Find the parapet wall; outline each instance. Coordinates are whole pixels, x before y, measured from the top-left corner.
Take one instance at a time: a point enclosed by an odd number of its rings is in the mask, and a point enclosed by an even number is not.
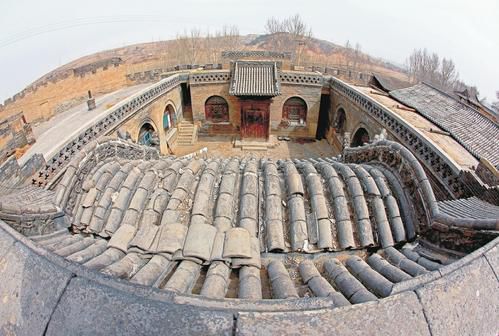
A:
[[[350,85],[336,78],[330,78],[332,90],[349,100],[353,104],[360,108],[360,110],[380,124],[391,136],[409,149],[432,174],[437,181],[447,190],[448,194],[457,198],[470,195],[469,189],[466,188],[461,178],[461,169],[449,156],[431,142],[427,137],[417,130],[409,123],[378,102],[360,92]]]
[[[108,114],[88,128],[77,135],[68,143],[62,148],[58,149],[53,157],[47,160],[47,165],[33,178],[33,184],[40,186],[44,186],[55,177],[59,176],[69,162],[78,155],[83,155],[82,150],[85,145],[105,135],[109,135],[121,124],[158,98],[178,86],[181,82],[186,81],[188,77],[184,75],[175,75],[158,82],[135,94],[112,107]]]
[[[19,93],[4,101],[0,106],[0,113],[3,119],[18,113],[23,112],[28,122],[46,120],[53,116],[57,111],[59,106],[62,105],[66,108],[79,102],[87,95],[87,91],[90,90],[96,94],[108,93],[127,86],[126,73],[126,67],[120,66],[122,62],[120,58],[112,58],[112,59],[95,62],[78,68],[70,69],[60,72],[56,72],[40,81],[38,81],[29,86]]]

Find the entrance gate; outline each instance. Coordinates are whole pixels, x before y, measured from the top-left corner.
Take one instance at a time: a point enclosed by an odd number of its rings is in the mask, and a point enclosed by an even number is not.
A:
[[[259,101],[251,100],[243,100],[241,103],[241,136],[244,140],[246,138],[267,140],[269,133],[269,114],[270,100]]]

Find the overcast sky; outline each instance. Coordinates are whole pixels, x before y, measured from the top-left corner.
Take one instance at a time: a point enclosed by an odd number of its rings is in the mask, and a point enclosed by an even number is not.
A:
[[[362,50],[374,56],[383,58],[402,64],[414,48],[426,48],[455,61],[462,80],[478,87],[482,97],[486,96],[490,102],[499,88],[499,0],[379,0],[375,1],[341,0],[316,1],[312,0],[260,0],[252,1],[214,0],[210,1],[192,0],[169,1],[161,0],[90,0],[82,1],[60,0],[0,0],[0,102],[11,96],[47,72],[74,59],[94,52],[135,43],[174,38],[177,32],[194,27],[213,31],[225,25],[237,25],[241,34],[262,33],[266,19],[272,16],[283,18],[299,13],[312,28],[315,37],[344,45],[347,40],[360,43]]]

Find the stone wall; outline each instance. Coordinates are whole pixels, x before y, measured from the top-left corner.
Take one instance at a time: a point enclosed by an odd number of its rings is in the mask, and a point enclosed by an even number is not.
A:
[[[2,162],[9,156],[15,153],[16,150],[34,142],[34,138],[31,125],[24,122],[22,114],[17,114],[3,120],[0,124],[0,162]]]
[[[122,88],[128,85],[126,78],[126,67],[116,65],[87,68],[87,72],[83,69],[76,73],[69,72],[60,78],[54,78],[28,87],[20,93],[5,101],[3,106],[0,110],[0,114],[3,119],[18,113],[23,112],[28,122],[47,120],[60,110],[59,106],[69,101],[82,99],[87,96],[87,91],[91,90],[94,95],[98,95],[114,91]]]
[[[361,127],[367,130],[370,139],[373,139],[375,135],[380,133],[383,128],[379,122],[372,118],[369,114],[365,113],[358,105],[352,104],[350,100],[345,96],[333,92],[331,95],[331,103],[330,118],[331,126],[334,128],[340,110],[344,109],[346,118],[344,126],[344,132],[348,134],[349,139],[344,139],[342,135],[337,133],[335,128],[333,133],[336,138],[335,142],[342,144],[345,140],[349,145],[356,131]]]
[[[319,115],[322,85],[313,85],[287,84],[283,83],[281,86],[282,95],[274,97],[270,107],[271,111],[271,116],[270,120],[271,126],[271,134],[276,134],[281,135],[292,136],[315,137]],[[280,126],[282,119],[282,115],[284,103],[291,97],[300,97],[307,103],[307,118],[304,126],[300,126],[284,128]]]
[[[487,159],[483,158],[482,157],[476,169],[476,172],[479,177],[486,183],[490,186],[495,186],[499,185],[499,172],[498,168],[494,167]]]
[[[5,194],[11,192],[13,188],[17,188],[17,186],[21,185],[40,169],[45,163],[43,155],[39,154],[34,154],[21,168],[18,163],[18,162],[14,156],[10,156],[4,163],[0,165],[0,194]]]
[[[187,76],[183,75],[174,75],[159,82],[135,94],[112,107],[110,113],[77,135],[63,147],[59,149],[55,155],[48,160],[44,168],[39,171],[37,175],[33,180],[33,184],[43,186],[58,178],[64,171],[67,164],[75,157],[82,154],[81,150],[86,145],[92,141],[106,135],[115,133],[122,124],[142,111],[159,98],[172,90],[178,88],[181,83],[187,81]]]
[[[229,108],[230,124],[234,127],[239,127],[241,122],[240,109],[240,103],[237,97],[229,95],[229,82],[219,82],[196,84],[191,81],[190,84],[193,117],[194,121],[203,124],[206,122],[205,113],[205,103],[208,98],[216,95],[224,98],[227,102]]]

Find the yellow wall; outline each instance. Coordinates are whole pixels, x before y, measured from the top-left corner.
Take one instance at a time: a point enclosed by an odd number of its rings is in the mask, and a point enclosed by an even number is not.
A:
[[[147,122],[151,123],[156,130],[160,140],[160,150],[162,154],[168,154],[166,142],[166,134],[163,125],[163,114],[168,104],[172,104],[174,107],[177,114],[177,123],[182,119],[182,102],[181,87],[178,86],[155,101],[150,105],[144,108],[132,118],[125,123],[119,128],[130,133],[133,141],[137,141],[138,139],[140,129],[143,124]]]
[[[270,134],[283,134],[314,137],[316,132],[320,106],[321,92],[322,87],[318,86],[310,86],[290,84],[283,84],[281,87],[282,94],[272,98],[272,102],[270,106]],[[193,120],[203,123],[205,119],[205,111],[204,104],[208,98],[215,95],[223,97],[227,102],[229,106],[230,122],[234,127],[240,126],[241,122],[239,98],[229,95],[229,83],[205,83],[201,84],[195,84],[190,86],[192,102]],[[300,97],[307,103],[307,115],[306,126],[302,127],[293,127],[286,129],[279,128],[282,118],[282,109],[285,101],[292,97]]]

